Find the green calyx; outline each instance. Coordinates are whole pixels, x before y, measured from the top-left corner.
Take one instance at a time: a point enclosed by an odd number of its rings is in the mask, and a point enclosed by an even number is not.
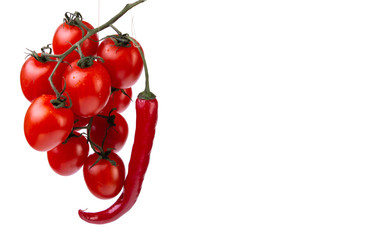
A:
[[[27,49],[28,53],[26,53],[28,58],[28,56],[30,56],[34,58],[38,61],[42,63],[47,63],[45,62],[51,61],[56,62],[56,60],[51,59],[46,55],[50,55],[52,52],[52,48],[49,46],[52,44],[47,44],[47,45],[42,47],[41,49],[41,53],[39,54],[33,50]]]
[[[77,62],[77,66],[83,69],[86,68],[90,67],[94,64],[94,60],[100,60],[98,61],[104,62],[103,58],[102,58],[98,56],[86,56],[88,57],[83,57]]]
[[[74,26],[78,27],[81,31],[82,32],[82,36],[85,36],[85,30],[89,30],[82,21],[83,21],[83,19],[82,15],[78,12],[77,11],[73,13],[67,12],[65,13],[65,17],[63,20],[64,23],[70,25],[70,26]]]
[[[78,12],[77,11],[73,13],[67,12],[65,14],[65,18],[63,19],[64,23],[68,24],[69,25],[75,26],[78,25],[78,22],[83,20],[82,15]]]
[[[37,62],[46,63],[49,59],[47,57],[40,55],[36,52],[32,50],[28,49],[26,49],[30,52],[26,53],[28,58],[30,56],[34,58],[35,58],[35,60],[39,61]]]
[[[156,98],[156,95],[152,93],[149,89],[147,91],[147,89],[142,92],[138,94],[138,98],[141,99],[147,100],[151,100]]]
[[[129,38],[128,39],[129,35],[127,34],[122,34],[118,35],[112,35],[108,37],[115,43],[113,44],[117,47],[127,47],[125,48],[131,47],[131,42]]]
[[[110,26],[111,28],[116,31],[117,34],[115,35],[111,35],[107,36],[103,39],[102,40],[109,38],[114,42],[114,46],[119,47],[131,47],[131,42],[132,42],[130,37],[128,33],[122,34],[115,26],[111,25]]]
[[[97,164],[98,164],[99,161],[103,159],[109,161],[113,166],[117,166],[117,163],[113,160],[109,158],[109,155],[112,151],[112,149],[108,149],[107,151],[100,153],[97,152],[97,153],[99,156],[96,160],[89,168],[90,169]]]
[[[54,107],[55,109],[64,108],[71,108],[72,102],[71,104],[71,100],[69,97],[69,103],[70,101],[69,107],[66,103],[67,98],[65,96],[61,95],[55,99],[51,100],[50,102]]]
[[[109,112],[107,116],[105,115],[98,114],[97,116],[102,118],[106,119],[110,129],[111,126],[112,127],[116,126],[115,121],[116,115],[112,114],[113,112],[117,110],[116,108],[112,108]]]
[[[70,97],[68,98],[64,95],[64,94],[66,87],[66,81],[64,81],[64,86],[62,91],[60,92],[58,92],[55,88],[56,95],[56,99],[51,100],[50,102],[54,107],[55,109],[64,108],[71,108],[72,106],[72,102]],[[69,101],[69,105],[66,105],[67,101],[67,98]]]

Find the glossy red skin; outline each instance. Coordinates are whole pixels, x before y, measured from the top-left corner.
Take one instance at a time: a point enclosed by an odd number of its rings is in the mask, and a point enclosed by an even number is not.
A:
[[[136,83],[140,76],[143,68],[143,62],[139,51],[132,43],[130,47],[120,47],[114,46],[113,39],[108,38],[103,40],[99,46],[96,54],[104,59],[103,65],[108,71],[111,77],[112,88],[113,87],[121,89],[125,89],[131,87]]]
[[[36,98],[43,94],[55,94],[51,87],[49,81],[49,77],[53,71],[57,63],[55,62],[48,61],[44,63],[40,62],[33,57],[29,57],[22,66],[20,74],[20,82],[22,91],[27,100],[32,101]],[[59,65],[53,76],[53,82],[58,91],[60,92],[62,88],[62,75],[66,67],[64,63]],[[41,56],[40,52],[38,56]]]
[[[115,152],[119,152],[124,146],[128,136],[128,125],[124,117],[120,114],[115,111],[111,113],[111,116],[115,116],[114,122],[115,126],[109,127],[109,124],[106,118],[98,117],[99,116],[94,117],[90,130],[90,139],[95,143],[101,146],[106,133],[107,128],[107,136],[105,139],[103,148],[105,152],[109,148],[113,148]]]
[[[26,113],[24,121],[24,131],[27,142],[29,143],[31,147],[38,151],[48,151],[65,141],[65,140],[72,130],[74,119],[71,109],[61,108],[56,109],[49,101],[57,98],[53,95],[41,95],[32,102]]]
[[[78,67],[77,62],[79,60],[74,60],[64,73],[64,77],[66,84],[66,93],[71,98],[72,104],[71,110],[80,117],[84,117],[85,118],[94,116],[104,108],[108,101],[111,93],[110,78],[108,73],[101,63],[96,60],[92,66],[85,68]]]
[[[116,220],[130,210],[135,203],[140,193],[143,181],[149,162],[155,131],[157,120],[157,115],[158,103],[156,99],[149,100],[137,99],[136,102],[136,128],[135,137],[128,169],[128,173],[124,183],[124,188],[122,193],[113,205],[107,209],[99,212],[86,212],[82,210],[79,210],[79,217],[89,223],[100,224],[105,224]]]
[[[121,190],[124,183],[125,175],[125,169],[124,164],[121,158],[116,154],[116,153],[112,152],[108,155],[110,159],[116,161],[116,166],[113,166],[108,160],[102,159],[95,165],[91,167],[95,162],[99,156],[95,153],[89,156],[86,160],[83,169],[84,176],[85,182],[88,188],[92,194],[98,198],[103,199],[109,199],[115,197]]]
[[[90,118],[78,117],[80,116],[74,115],[74,127],[83,127],[87,126],[90,120]]]
[[[125,111],[128,107],[131,101],[132,95],[132,88],[126,88],[128,89],[124,89],[124,90],[128,96],[124,95],[121,90],[119,90],[112,92],[107,104],[102,111],[104,112],[108,112],[112,109],[115,108],[117,112],[121,113]]]
[[[65,52],[76,43],[83,38],[82,31],[79,27],[70,25],[66,23],[63,23],[57,28],[55,33],[53,39],[52,45],[54,53],[59,55]],[[97,51],[98,45],[98,37],[96,33],[89,38],[84,41],[81,45],[81,49],[84,56],[88,56],[95,55]],[[64,61],[66,61],[69,63],[76,59],[80,59],[80,55],[75,51],[72,51],[69,55],[65,57]],[[93,29],[93,26],[87,22],[82,21],[88,28]],[[84,28],[84,33],[86,36],[86,31]]]
[[[72,137],[65,143],[59,144],[58,146],[47,152],[47,156],[50,167],[58,174],[64,176],[69,176],[77,172],[83,165],[85,161],[88,156],[89,150],[89,146],[86,138],[78,133],[74,132],[77,137]]]

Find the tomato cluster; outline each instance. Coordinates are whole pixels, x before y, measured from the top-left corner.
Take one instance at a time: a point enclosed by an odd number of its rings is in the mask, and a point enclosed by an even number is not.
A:
[[[48,46],[43,48],[41,53],[32,52],[21,68],[20,79],[22,91],[27,100],[31,102],[24,119],[24,132],[27,141],[32,148],[38,151],[47,152],[47,156],[50,167],[59,175],[68,176],[73,174],[83,167],[83,172],[86,185],[92,194],[101,199],[107,199],[116,196],[121,190],[124,183],[125,173],[124,163],[117,153],[123,148],[128,136],[128,125],[125,119],[120,113],[126,110],[131,101],[132,93],[132,87],[137,81],[143,69],[142,50],[138,42],[126,34],[117,33],[100,40],[96,33],[86,38],[84,37],[94,29],[91,24],[83,20],[79,13],[71,14],[67,13],[64,23],[59,25],[54,34],[52,42],[52,49]]]

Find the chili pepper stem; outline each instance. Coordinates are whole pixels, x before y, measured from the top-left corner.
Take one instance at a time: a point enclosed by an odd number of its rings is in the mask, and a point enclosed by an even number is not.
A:
[[[138,98],[142,99],[147,100],[155,99],[157,97],[150,91],[149,82],[149,76],[148,69],[146,61],[143,50],[141,48],[135,40],[135,39],[129,36],[128,37],[138,50],[141,56],[143,62],[145,75],[145,89],[143,92],[139,93]]]

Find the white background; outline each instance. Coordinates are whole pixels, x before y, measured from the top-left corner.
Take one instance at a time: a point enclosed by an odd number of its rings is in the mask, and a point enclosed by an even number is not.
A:
[[[138,202],[129,213],[113,223],[105,225],[91,225],[79,219],[77,209],[96,211],[107,208],[115,199],[106,201],[95,199],[86,188],[81,171],[70,177],[57,176],[49,167],[45,153],[34,151],[26,142],[23,132],[23,119],[29,103],[23,96],[19,84],[19,73],[24,60],[26,48],[37,50],[51,40],[66,11],[78,11],[94,26],[104,22],[121,10],[128,0],[101,0],[100,17],[98,17],[98,1],[82,1],[78,0],[56,1],[47,0],[19,1],[1,1],[1,74],[0,87],[1,131],[0,204],[1,212],[0,239],[236,239],[388,239],[388,91],[387,72],[388,56],[387,1],[368,0],[284,1],[214,1],[150,0],[138,6],[118,21],[115,26],[134,35],[144,48],[150,72],[151,88],[160,101],[159,118],[151,161]],[[127,145],[120,154],[127,165],[129,159],[134,129],[134,105],[124,114],[131,130]],[[144,86],[140,79],[134,90],[137,95]],[[113,33],[107,29],[100,36]]]

